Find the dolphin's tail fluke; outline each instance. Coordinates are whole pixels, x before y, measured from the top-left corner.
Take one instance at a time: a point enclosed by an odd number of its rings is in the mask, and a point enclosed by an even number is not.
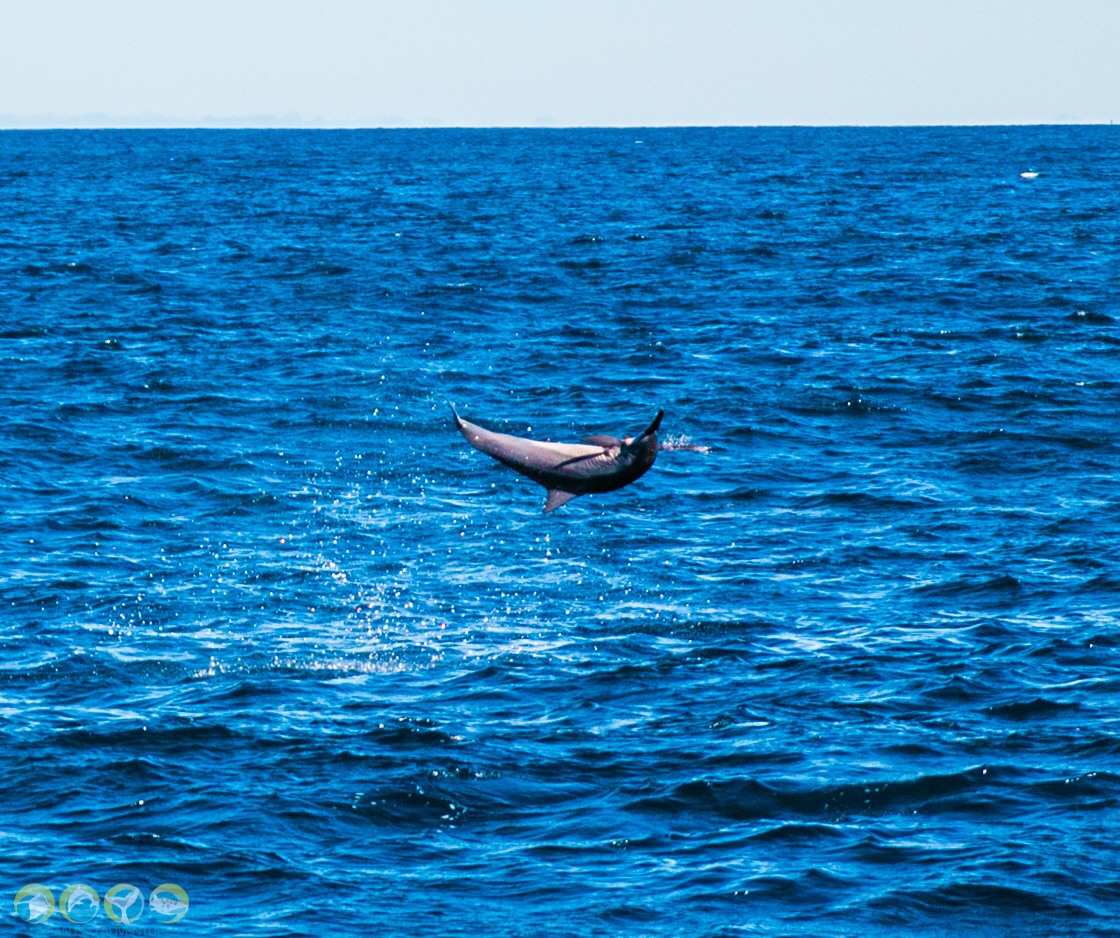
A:
[[[657,414],[651,423],[635,441],[635,443],[646,437],[655,434],[657,431],[664,415],[663,409],[659,409]]]

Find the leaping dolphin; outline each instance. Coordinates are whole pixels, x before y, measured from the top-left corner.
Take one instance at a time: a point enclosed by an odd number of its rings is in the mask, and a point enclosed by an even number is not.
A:
[[[543,512],[551,512],[573,498],[583,494],[613,491],[635,481],[653,465],[658,449],[656,434],[664,412],[660,409],[649,426],[636,438],[628,437],[621,440],[604,434],[587,437],[582,444],[543,442],[490,431],[462,419],[452,407],[455,425],[472,446],[544,486],[549,491]]]

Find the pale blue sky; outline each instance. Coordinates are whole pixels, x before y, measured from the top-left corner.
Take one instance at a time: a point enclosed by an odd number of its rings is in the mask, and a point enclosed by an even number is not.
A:
[[[1093,123],[1120,120],[1120,0],[483,0],[5,0],[0,7],[0,126],[426,126]]]

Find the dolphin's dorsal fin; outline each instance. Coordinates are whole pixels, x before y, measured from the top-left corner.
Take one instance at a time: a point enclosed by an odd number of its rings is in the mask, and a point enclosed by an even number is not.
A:
[[[576,497],[577,493],[556,489],[549,489],[548,496],[544,509],[544,513],[548,513],[565,504],[572,499]]]
[[[601,446],[605,448],[620,447],[623,443],[616,437],[604,434],[596,434],[583,438],[583,442]]]

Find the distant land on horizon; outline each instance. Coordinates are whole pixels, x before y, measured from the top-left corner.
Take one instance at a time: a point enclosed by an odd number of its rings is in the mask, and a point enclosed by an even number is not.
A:
[[[677,123],[561,124],[543,116],[530,123],[470,124],[447,123],[436,120],[412,121],[398,115],[363,122],[340,122],[321,119],[305,119],[294,113],[279,116],[266,114],[223,117],[183,118],[153,114],[130,117],[95,113],[62,117],[55,115],[37,115],[27,116],[0,114],[0,130],[167,129],[272,129],[314,130],[437,129],[628,129],[792,127],[858,128],[954,127],[1113,126],[1115,121],[1087,121],[1070,117],[1051,120],[972,123],[968,122],[924,123],[798,123]]]

